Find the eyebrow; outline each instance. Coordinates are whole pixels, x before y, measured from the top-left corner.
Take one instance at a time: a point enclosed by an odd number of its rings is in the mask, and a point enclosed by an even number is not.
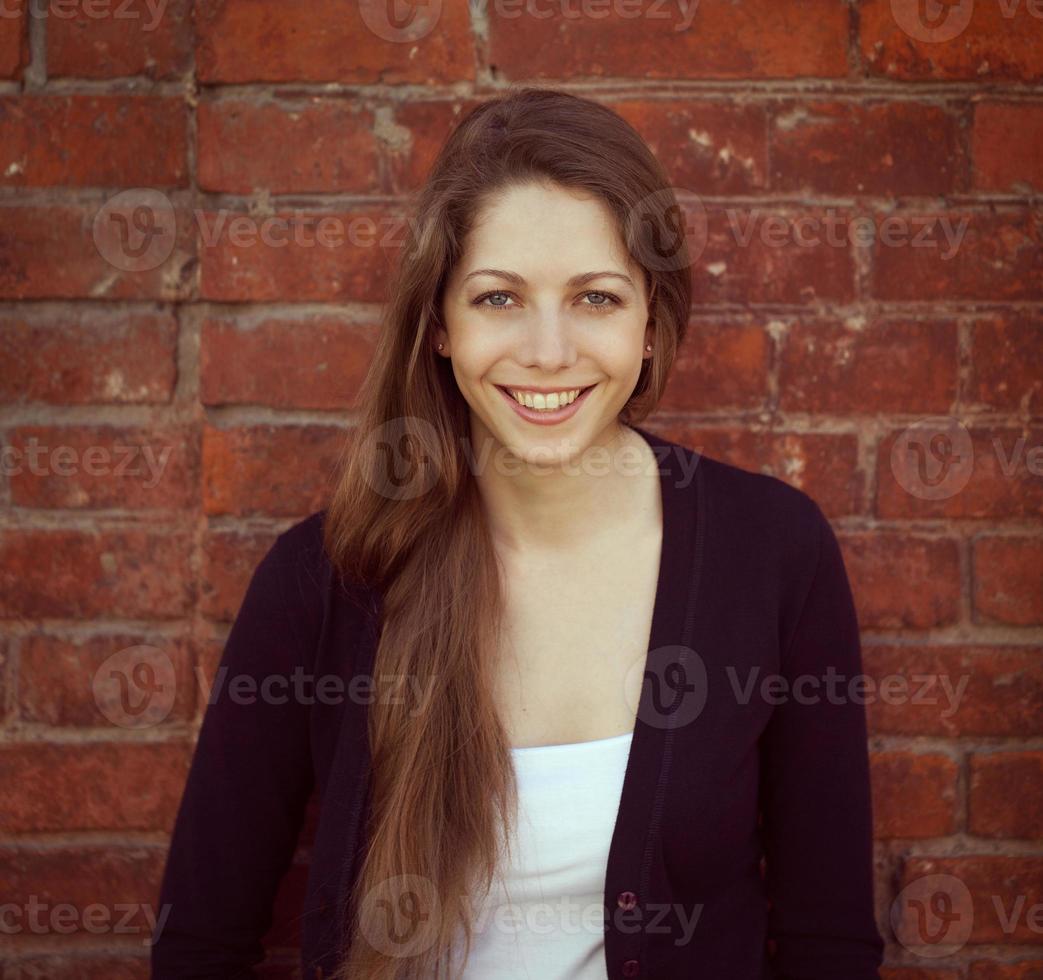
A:
[[[569,279],[566,285],[572,288],[581,286],[593,280],[605,277],[621,280],[636,291],[636,286],[630,277],[624,274],[609,270],[579,274]],[[508,271],[496,269],[479,269],[471,272],[464,278],[463,282],[482,275],[500,278],[517,285],[526,285],[526,280],[521,275]]]

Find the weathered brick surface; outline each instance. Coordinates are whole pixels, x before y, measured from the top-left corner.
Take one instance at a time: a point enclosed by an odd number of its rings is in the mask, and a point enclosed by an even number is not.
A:
[[[413,199],[450,130],[473,107],[511,84],[557,85],[610,106],[647,141],[681,202],[692,254],[693,309],[662,400],[645,424],[666,437],[807,491],[835,526],[862,630],[874,803],[876,905],[888,948],[881,980],[1043,980],[1043,932],[1030,927],[1043,876],[1040,740],[1043,735],[1043,209],[1043,0],[700,0],[696,2],[359,4],[312,0],[0,0],[0,783],[0,882],[76,903],[156,900],[162,858],[215,668],[255,567],[284,528],[328,503],[338,458],[352,443],[358,395],[373,358]],[[50,944],[25,935],[3,936],[1,978],[146,978],[147,956],[126,938],[75,934]],[[950,874],[969,889],[975,920],[970,941],[950,958],[920,958],[892,933],[889,911],[905,885],[925,874]],[[261,977],[295,977],[299,906],[321,801],[313,797],[295,860],[280,887]],[[121,716],[127,656],[139,657],[170,684],[140,715]]]

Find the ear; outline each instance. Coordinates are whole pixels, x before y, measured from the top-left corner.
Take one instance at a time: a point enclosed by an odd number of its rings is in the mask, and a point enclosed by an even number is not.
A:
[[[434,328],[432,332],[430,341],[432,348],[437,355],[448,357],[449,344],[447,331],[442,328]],[[439,344],[443,345],[441,350],[437,349]]]

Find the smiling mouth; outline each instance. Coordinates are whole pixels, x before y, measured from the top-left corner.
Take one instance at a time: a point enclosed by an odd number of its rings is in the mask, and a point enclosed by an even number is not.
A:
[[[508,386],[502,385],[494,385],[500,390],[509,397],[514,398],[513,390],[534,394],[530,389],[521,388],[513,389]],[[595,384],[584,387],[568,388],[559,389],[559,391],[568,391],[575,390],[577,393],[576,397],[579,397],[597,385]]]

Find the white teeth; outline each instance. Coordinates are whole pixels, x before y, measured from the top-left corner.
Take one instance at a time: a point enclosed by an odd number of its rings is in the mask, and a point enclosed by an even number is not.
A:
[[[573,402],[581,390],[575,389],[547,394],[516,391],[512,389],[508,389],[512,396],[521,404],[531,409],[549,411],[557,409]]]

